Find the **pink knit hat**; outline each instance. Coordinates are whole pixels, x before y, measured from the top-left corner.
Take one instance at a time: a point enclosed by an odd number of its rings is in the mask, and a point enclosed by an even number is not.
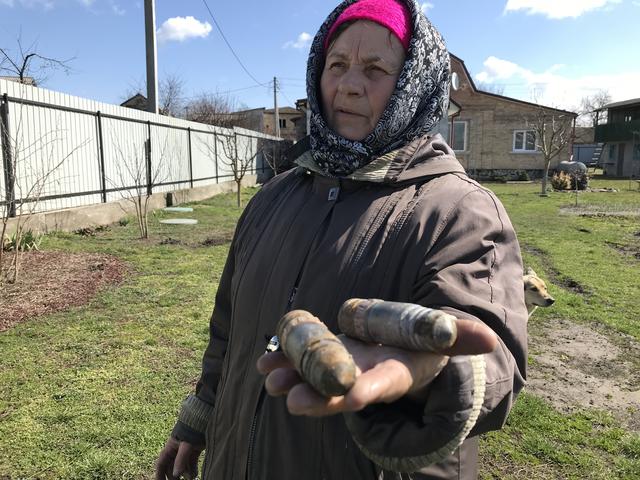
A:
[[[339,26],[345,22],[357,20],[367,20],[375,22],[385,27],[398,38],[406,51],[408,50],[410,39],[412,34],[410,13],[405,5],[401,2],[397,0],[361,0],[352,4],[343,11],[331,27],[325,39],[324,43],[325,53],[333,35]]]

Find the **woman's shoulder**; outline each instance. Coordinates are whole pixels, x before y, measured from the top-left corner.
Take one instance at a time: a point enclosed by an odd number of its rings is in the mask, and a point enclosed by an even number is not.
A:
[[[499,200],[491,190],[483,186],[463,173],[456,172],[439,176],[416,188],[415,211],[415,220],[422,222],[436,222],[441,225],[453,220],[460,220],[469,219],[480,214],[492,214],[497,218],[503,214],[504,208]]]

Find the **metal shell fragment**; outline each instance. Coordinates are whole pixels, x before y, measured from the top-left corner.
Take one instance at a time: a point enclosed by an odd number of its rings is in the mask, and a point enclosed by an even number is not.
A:
[[[455,317],[442,311],[428,308],[415,304],[383,301],[376,299],[350,299],[343,304],[338,315],[338,321],[341,331],[350,337],[371,343],[377,343],[417,351],[441,352],[455,343],[457,336]]]
[[[356,373],[356,367],[353,359],[340,340],[317,318],[310,313],[303,310],[294,310],[283,316],[277,325],[277,334],[280,340],[282,350],[289,359],[305,381],[325,397],[344,395],[355,383]]]

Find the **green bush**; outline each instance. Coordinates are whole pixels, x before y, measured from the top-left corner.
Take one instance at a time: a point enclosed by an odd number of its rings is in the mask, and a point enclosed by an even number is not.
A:
[[[30,230],[24,232],[19,236],[15,233],[11,235],[5,235],[2,244],[3,251],[16,251],[14,250],[25,251],[38,250],[42,239],[42,235],[37,234]]]

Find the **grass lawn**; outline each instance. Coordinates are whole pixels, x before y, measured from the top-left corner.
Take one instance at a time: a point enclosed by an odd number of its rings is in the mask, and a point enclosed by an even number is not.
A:
[[[159,225],[158,219],[174,215],[159,213],[150,218],[150,240],[138,240],[135,223],[113,227],[89,237],[69,233],[46,236],[40,249],[113,254],[127,262],[132,272],[122,285],[103,291],[88,305],[24,322],[0,334],[0,479],[151,479],[153,462],[174,422],[181,399],[192,389],[200,369],[200,358],[207,341],[208,319],[238,213],[233,193],[193,204],[197,226]],[[539,326],[559,317],[601,328],[614,339],[625,337],[640,342],[640,276],[640,216],[615,216],[616,212],[640,211],[640,191],[628,189],[628,182],[599,180],[593,186],[618,188],[618,193],[580,193],[577,211],[573,194],[552,193],[547,199],[537,196],[539,184],[489,184],[504,202],[521,240],[525,262],[548,280],[557,302],[552,309],[539,309],[530,325],[533,335]],[[640,434],[626,430],[607,412],[589,409],[563,415],[541,399],[526,393],[520,397],[504,430],[487,435],[482,442],[482,478],[600,479],[635,478],[640,470]],[[242,193],[246,201],[255,191],[249,188]]]

